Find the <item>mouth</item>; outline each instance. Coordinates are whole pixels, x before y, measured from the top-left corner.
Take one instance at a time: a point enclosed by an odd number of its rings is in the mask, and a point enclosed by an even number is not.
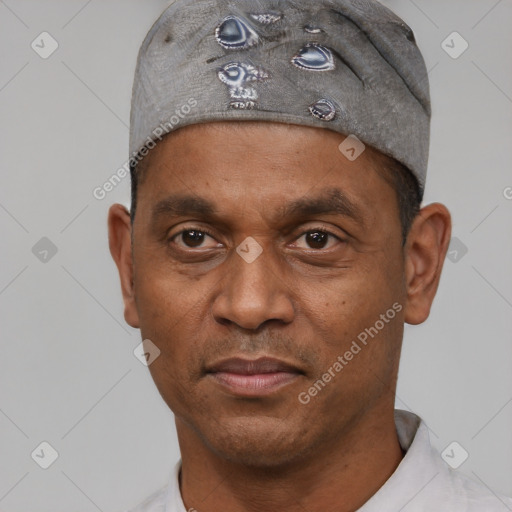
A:
[[[222,387],[231,394],[243,397],[257,397],[269,395],[290,384],[304,374],[299,368],[283,361],[268,357],[262,357],[255,360],[251,360],[240,358],[232,358],[218,362],[207,369],[207,376],[213,379]]]

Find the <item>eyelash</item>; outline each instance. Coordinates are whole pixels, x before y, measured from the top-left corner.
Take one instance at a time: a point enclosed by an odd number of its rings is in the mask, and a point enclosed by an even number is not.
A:
[[[307,234],[312,233],[319,233],[328,235],[335,238],[340,242],[346,242],[346,240],[342,238],[328,230],[322,227],[318,227],[316,228],[311,228],[299,234],[298,239]],[[215,240],[215,236],[212,232],[205,228],[199,228],[191,226],[173,235],[169,240],[173,243],[174,239],[187,232],[194,231],[199,233],[206,234]]]

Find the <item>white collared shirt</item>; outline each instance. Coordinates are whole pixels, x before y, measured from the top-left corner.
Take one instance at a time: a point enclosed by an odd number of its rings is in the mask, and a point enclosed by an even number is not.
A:
[[[407,411],[395,410],[395,421],[400,445],[406,453],[396,470],[382,487],[357,512],[512,512],[512,499],[496,494],[484,485],[473,481],[450,468],[442,459],[440,455],[431,445],[427,425],[416,415]],[[181,466],[180,460],[175,466],[170,483],[149,497],[130,512],[187,512],[181,497],[179,486],[179,473]]]

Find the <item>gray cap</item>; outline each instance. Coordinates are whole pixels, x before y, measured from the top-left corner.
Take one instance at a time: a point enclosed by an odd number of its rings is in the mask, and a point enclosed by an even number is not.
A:
[[[347,135],[354,135],[364,143],[401,162],[416,176],[423,193],[428,163],[431,112],[428,76],[424,61],[411,29],[391,11],[375,0],[176,0],[167,8],[148,33],[140,49],[133,88],[130,133],[130,151],[132,168],[167,133],[191,124],[228,120],[248,120],[281,122],[329,129]]]

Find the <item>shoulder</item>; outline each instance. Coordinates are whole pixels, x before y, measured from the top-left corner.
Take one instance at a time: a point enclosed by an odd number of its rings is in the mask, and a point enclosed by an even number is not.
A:
[[[490,486],[475,475],[470,477],[458,470],[453,469],[443,459],[440,453],[432,446],[427,425],[420,417],[410,412],[397,410],[395,416],[398,437],[402,448],[406,453],[403,460],[389,480],[368,504],[367,508],[363,508],[364,512],[381,512],[383,504],[393,502],[395,510],[402,510],[402,512],[484,512],[512,512],[512,499],[495,492]]]
[[[484,483],[470,478],[463,474],[450,468],[446,468],[446,470],[440,473],[439,490],[445,496],[446,502],[451,503],[454,508],[449,510],[460,512],[503,512],[512,511],[512,498],[507,497],[495,492]]]

